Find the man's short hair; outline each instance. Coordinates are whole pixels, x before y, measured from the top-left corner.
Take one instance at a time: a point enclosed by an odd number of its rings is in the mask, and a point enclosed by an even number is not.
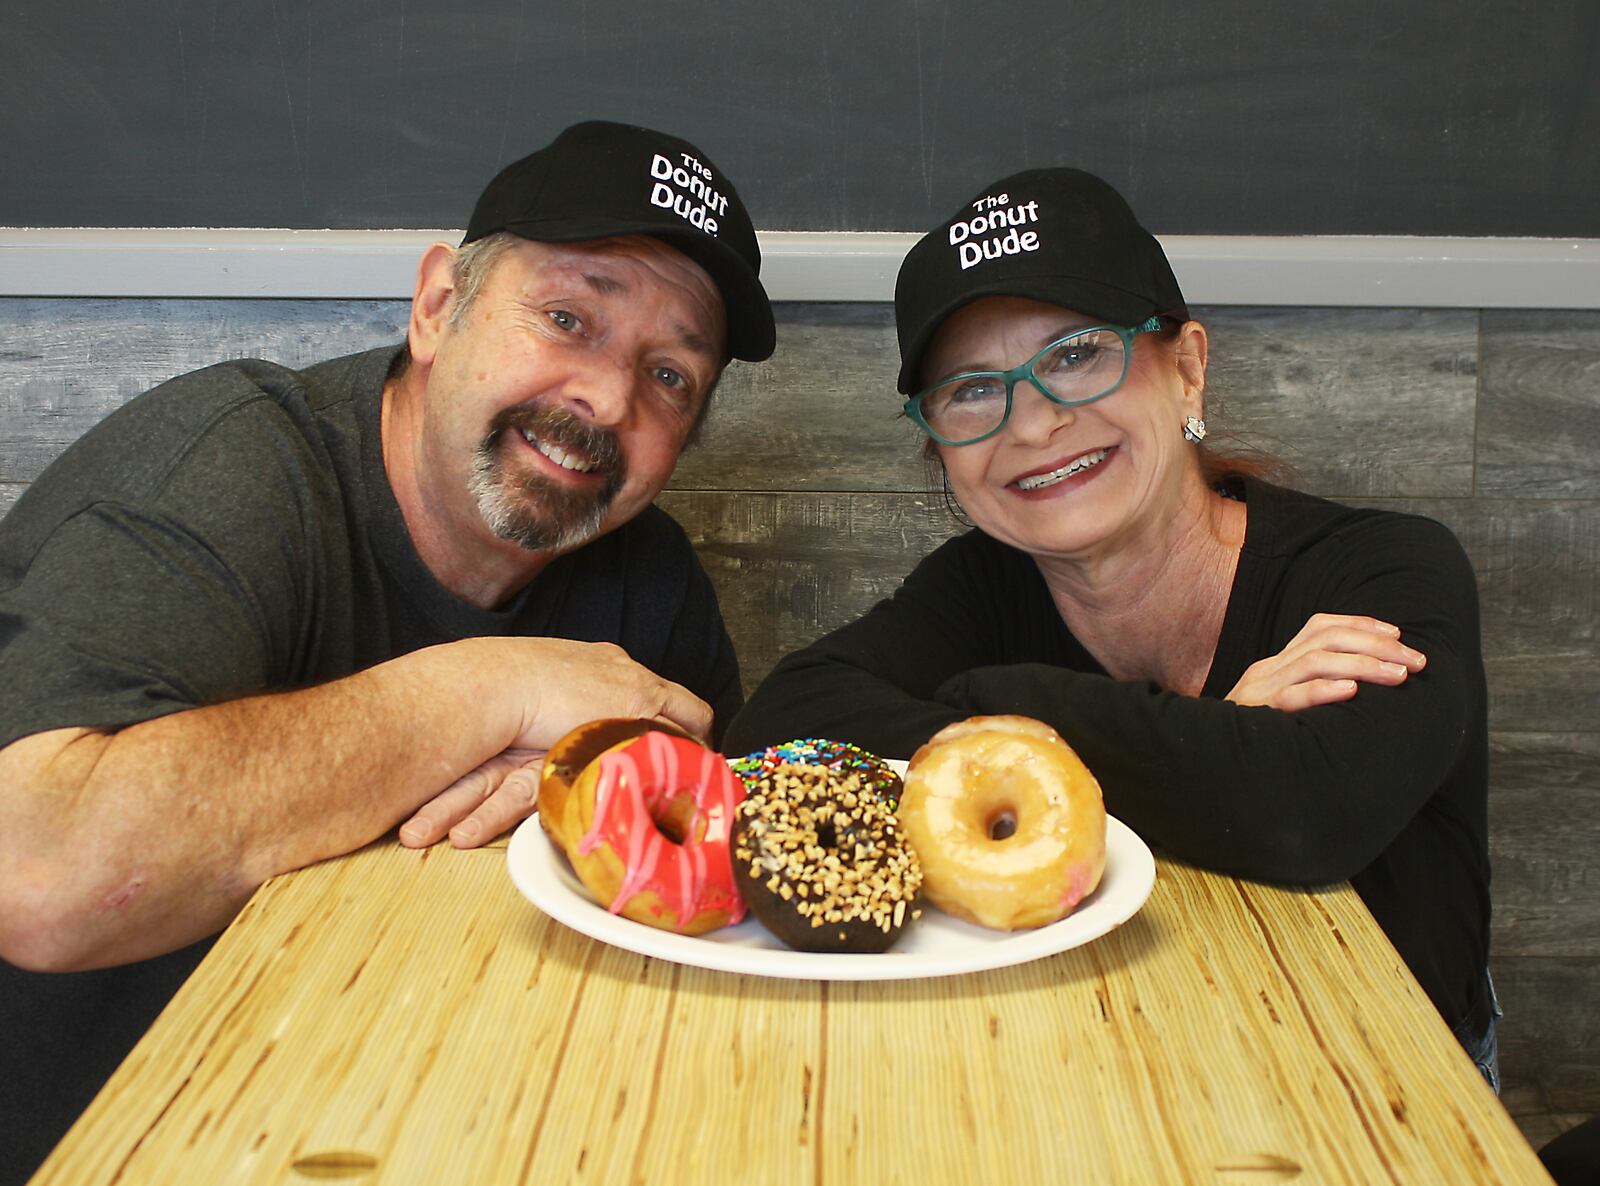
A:
[[[498,232],[482,239],[475,240],[458,248],[452,262],[452,276],[453,290],[448,318],[452,327],[459,328],[467,311],[478,296],[500,256],[513,245],[524,240],[508,232]]]

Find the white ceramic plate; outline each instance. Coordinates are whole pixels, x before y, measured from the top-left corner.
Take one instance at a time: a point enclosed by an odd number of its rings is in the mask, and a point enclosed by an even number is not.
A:
[[[558,849],[552,844],[534,815],[517,827],[508,846],[508,868],[514,884],[536,907],[565,925],[595,939],[644,955],[709,969],[783,978],[826,980],[881,980],[946,976],[1020,964],[1076,947],[1104,935],[1136,914],[1154,885],[1155,865],[1149,849],[1133,831],[1114,818],[1107,818],[1107,865],[1098,889],[1064,920],[1032,931],[1002,932],[971,925],[924,904],[921,918],[909,923],[892,950],[881,954],[816,954],[789,950],[753,919],[697,937],[682,936],[611,914],[589,896]]]

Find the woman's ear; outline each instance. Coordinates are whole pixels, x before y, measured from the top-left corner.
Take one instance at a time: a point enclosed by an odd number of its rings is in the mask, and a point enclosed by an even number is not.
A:
[[[439,242],[431,245],[424,253],[419,263],[408,328],[408,345],[413,364],[425,367],[430,366],[437,351],[438,342],[448,318],[454,293],[454,263],[456,252],[448,243]]]
[[[1180,377],[1184,383],[1186,396],[1198,398],[1205,386],[1208,357],[1208,335],[1203,325],[1197,321],[1189,320],[1180,327],[1174,349],[1174,354]]]

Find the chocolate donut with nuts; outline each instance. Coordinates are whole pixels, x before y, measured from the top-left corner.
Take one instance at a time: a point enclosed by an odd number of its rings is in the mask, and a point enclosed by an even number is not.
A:
[[[807,952],[877,953],[888,949],[913,917],[923,875],[915,853],[903,838],[892,805],[875,790],[864,787],[860,775],[814,765],[782,764],[746,778],[747,795],[737,809],[733,833],[734,876],[751,914],[788,947]]]

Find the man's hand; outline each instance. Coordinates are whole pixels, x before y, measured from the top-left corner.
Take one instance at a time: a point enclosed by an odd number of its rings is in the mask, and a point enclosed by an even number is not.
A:
[[[462,777],[417,811],[398,831],[402,845],[419,848],[434,844],[448,833],[451,843],[458,848],[471,848],[485,844],[530,815],[535,810],[544,754],[542,750],[513,749],[502,752]]]
[[[472,848],[489,842],[530,815],[535,808],[545,750],[568,731],[592,720],[613,717],[655,719],[675,724],[702,740],[708,735],[712,718],[710,707],[677,684],[663,679],[631,660],[621,648],[609,643],[582,643],[556,639],[515,640],[518,654],[535,647],[537,668],[529,676],[528,700],[518,746],[508,749],[468,772],[423,806],[400,828],[399,841],[408,847],[427,847],[447,835],[456,848]]]
[[[1265,705],[1289,711],[1351,699],[1362,682],[1396,686],[1426,665],[1426,657],[1401,642],[1399,627],[1368,617],[1316,613],[1281,652],[1251,665],[1225,699],[1243,705]]]
[[[505,671],[519,682],[523,708],[521,727],[510,748],[546,750],[572,729],[593,720],[607,718],[637,718],[666,720],[702,740],[709,737],[713,715],[710,706],[683,687],[660,676],[632,660],[622,648],[610,643],[586,643],[543,638],[539,639],[485,640],[481,642],[519,645],[517,665]]]

